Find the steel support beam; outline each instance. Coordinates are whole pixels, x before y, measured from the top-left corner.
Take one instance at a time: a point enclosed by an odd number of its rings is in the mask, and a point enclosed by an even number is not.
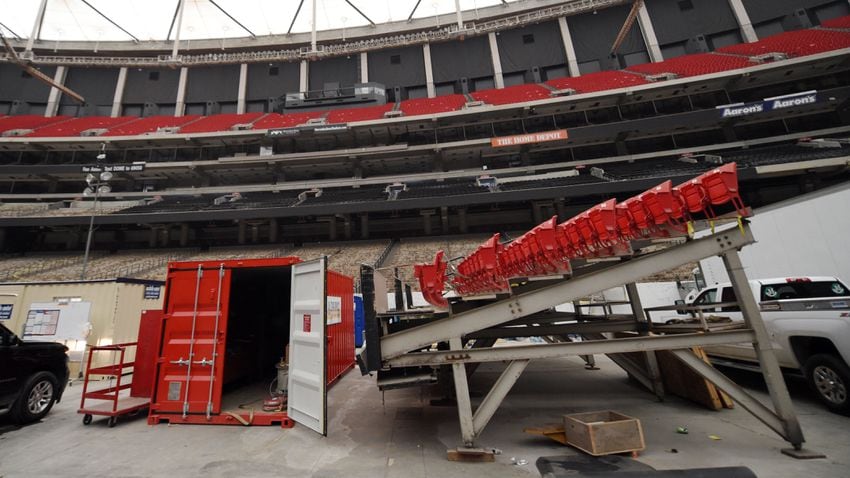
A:
[[[306,93],[309,89],[309,64],[307,60],[303,60],[300,62],[299,77],[299,92]]]
[[[526,368],[530,360],[517,360],[510,362],[478,407],[473,416],[473,426],[475,437],[478,437],[489,422],[510,390]]]
[[[31,35],[27,40],[27,43],[25,48],[25,52],[31,52],[34,46],[34,42],[40,38],[40,35],[47,4],[47,0],[41,0],[37,14],[34,23]]]
[[[409,353],[386,361],[385,364],[391,367],[430,366],[477,362],[496,362],[518,360],[548,359],[579,355],[624,353],[657,350],[685,349],[689,347],[727,344],[746,343],[754,340],[754,335],[751,330],[741,330],[659,336],[625,338],[551,344],[498,347],[487,349],[467,349],[453,348],[448,351],[438,351]]]
[[[651,351],[646,351],[645,357],[647,368],[647,374],[651,382],[650,388],[661,401],[664,397],[664,388],[660,370],[658,364],[656,354]],[[636,325],[648,326],[648,321],[641,302],[636,283],[632,282],[625,285],[631,308],[635,318]],[[646,335],[646,332],[641,332],[641,335]],[[646,330],[645,328],[639,327],[639,329]]]
[[[557,335],[601,333],[610,332],[635,331],[637,328],[633,321],[600,321],[596,322],[586,322],[569,324],[549,325],[540,325],[516,327],[503,327],[493,328],[475,332],[465,336],[465,338],[483,339],[489,338],[531,337]]]
[[[454,383],[462,438],[465,445],[471,447],[474,442],[475,434],[471,403],[465,366],[463,363],[453,363],[452,370]],[[452,338],[449,342],[452,349],[459,350],[463,348],[460,338]]]
[[[689,350],[674,350],[670,352],[691,369],[715,385],[729,395],[732,399],[778,434],[796,446],[802,443],[803,439],[801,434],[794,437],[788,434],[785,423],[773,411],[751,396],[738,385]]]
[[[136,43],[141,42],[138,38],[127,30],[118,24],[108,16],[104,14],[99,10],[92,5],[86,0],[81,0],[81,2],[87,6],[92,10],[111,24],[132,38]],[[209,0],[213,3],[213,0]]]
[[[723,253],[722,258],[737,298],[744,320],[755,336],[753,343],[766,384],[777,415],[783,426],[783,435],[797,450],[801,448],[804,438],[776,357],[773,348],[771,340],[760,314],[760,310],[746,276],[738,252],[734,250]]]
[[[359,54],[360,66],[360,83],[366,83],[369,81],[368,68],[368,52],[362,52]],[[401,101],[401,99],[397,97],[396,101]]]
[[[650,254],[610,267],[499,301],[420,326],[385,336],[381,339],[382,358],[386,360],[428,346],[434,342],[445,341],[453,337],[462,337],[473,332],[494,326],[551,308],[557,305],[626,283],[633,282],[652,274],[671,269],[680,265],[734,250],[754,242],[750,226],[744,225],[740,230],[734,229],[721,232]]]
[[[182,25],[183,14],[185,7],[185,0],[179,0],[174,23],[176,23],[176,28],[174,32],[174,39],[172,51],[172,58],[176,60],[179,48],[180,36]]]

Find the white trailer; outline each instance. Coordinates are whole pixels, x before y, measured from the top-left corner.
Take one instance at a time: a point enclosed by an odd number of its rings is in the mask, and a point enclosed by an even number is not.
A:
[[[759,209],[750,220],[750,227],[758,242],[741,250],[740,255],[748,277],[759,278],[770,277],[831,276],[850,281],[850,256],[847,239],[850,235],[850,182],[842,184]],[[700,261],[707,286],[730,281],[720,258],[713,257]]]

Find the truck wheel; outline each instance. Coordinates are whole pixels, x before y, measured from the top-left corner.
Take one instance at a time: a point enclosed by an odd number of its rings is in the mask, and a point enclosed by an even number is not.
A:
[[[804,368],[805,375],[810,385],[822,402],[833,412],[845,414],[850,413],[850,400],[848,400],[848,391],[850,391],[850,368],[839,358],[833,355],[825,354],[817,354],[808,359]]]
[[[57,381],[54,375],[48,372],[39,372],[29,378],[22,389],[21,393],[11,411],[11,417],[14,422],[22,424],[36,421],[42,418],[49,412],[56,400],[57,385]]]

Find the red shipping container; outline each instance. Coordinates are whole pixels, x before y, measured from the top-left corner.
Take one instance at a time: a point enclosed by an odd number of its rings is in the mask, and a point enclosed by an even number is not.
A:
[[[326,386],[340,378],[354,363],[353,279],[326,269],[326,258],[305,262],[296,257],[169,263],[161,335],[149,423],[244,424],[293,426],[293,419],[326,434]],[[276,366],[288,352],[289,356],[288,409],[264,413],[257,402],[253,408],[246,405],[268,397]]]

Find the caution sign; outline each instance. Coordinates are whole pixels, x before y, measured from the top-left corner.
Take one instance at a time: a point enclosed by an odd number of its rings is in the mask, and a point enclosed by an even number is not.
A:
[[[326,323],[329,325],[340,323],[342,322],[342,298],[337,296],[327,296],[327,318]]]
[[[568,139],[568,134],[566,129],[558,130],[544,132],[507,136],[491,138],[491,146],[495,148],[502,147],[516,146],[520,145],[563,140]]]
[[[312,320],[311,319],[311,315],[309,314],[304,314],[303,317],[303,332],[306,333],[310,333],[312,329],[311,324]]]

